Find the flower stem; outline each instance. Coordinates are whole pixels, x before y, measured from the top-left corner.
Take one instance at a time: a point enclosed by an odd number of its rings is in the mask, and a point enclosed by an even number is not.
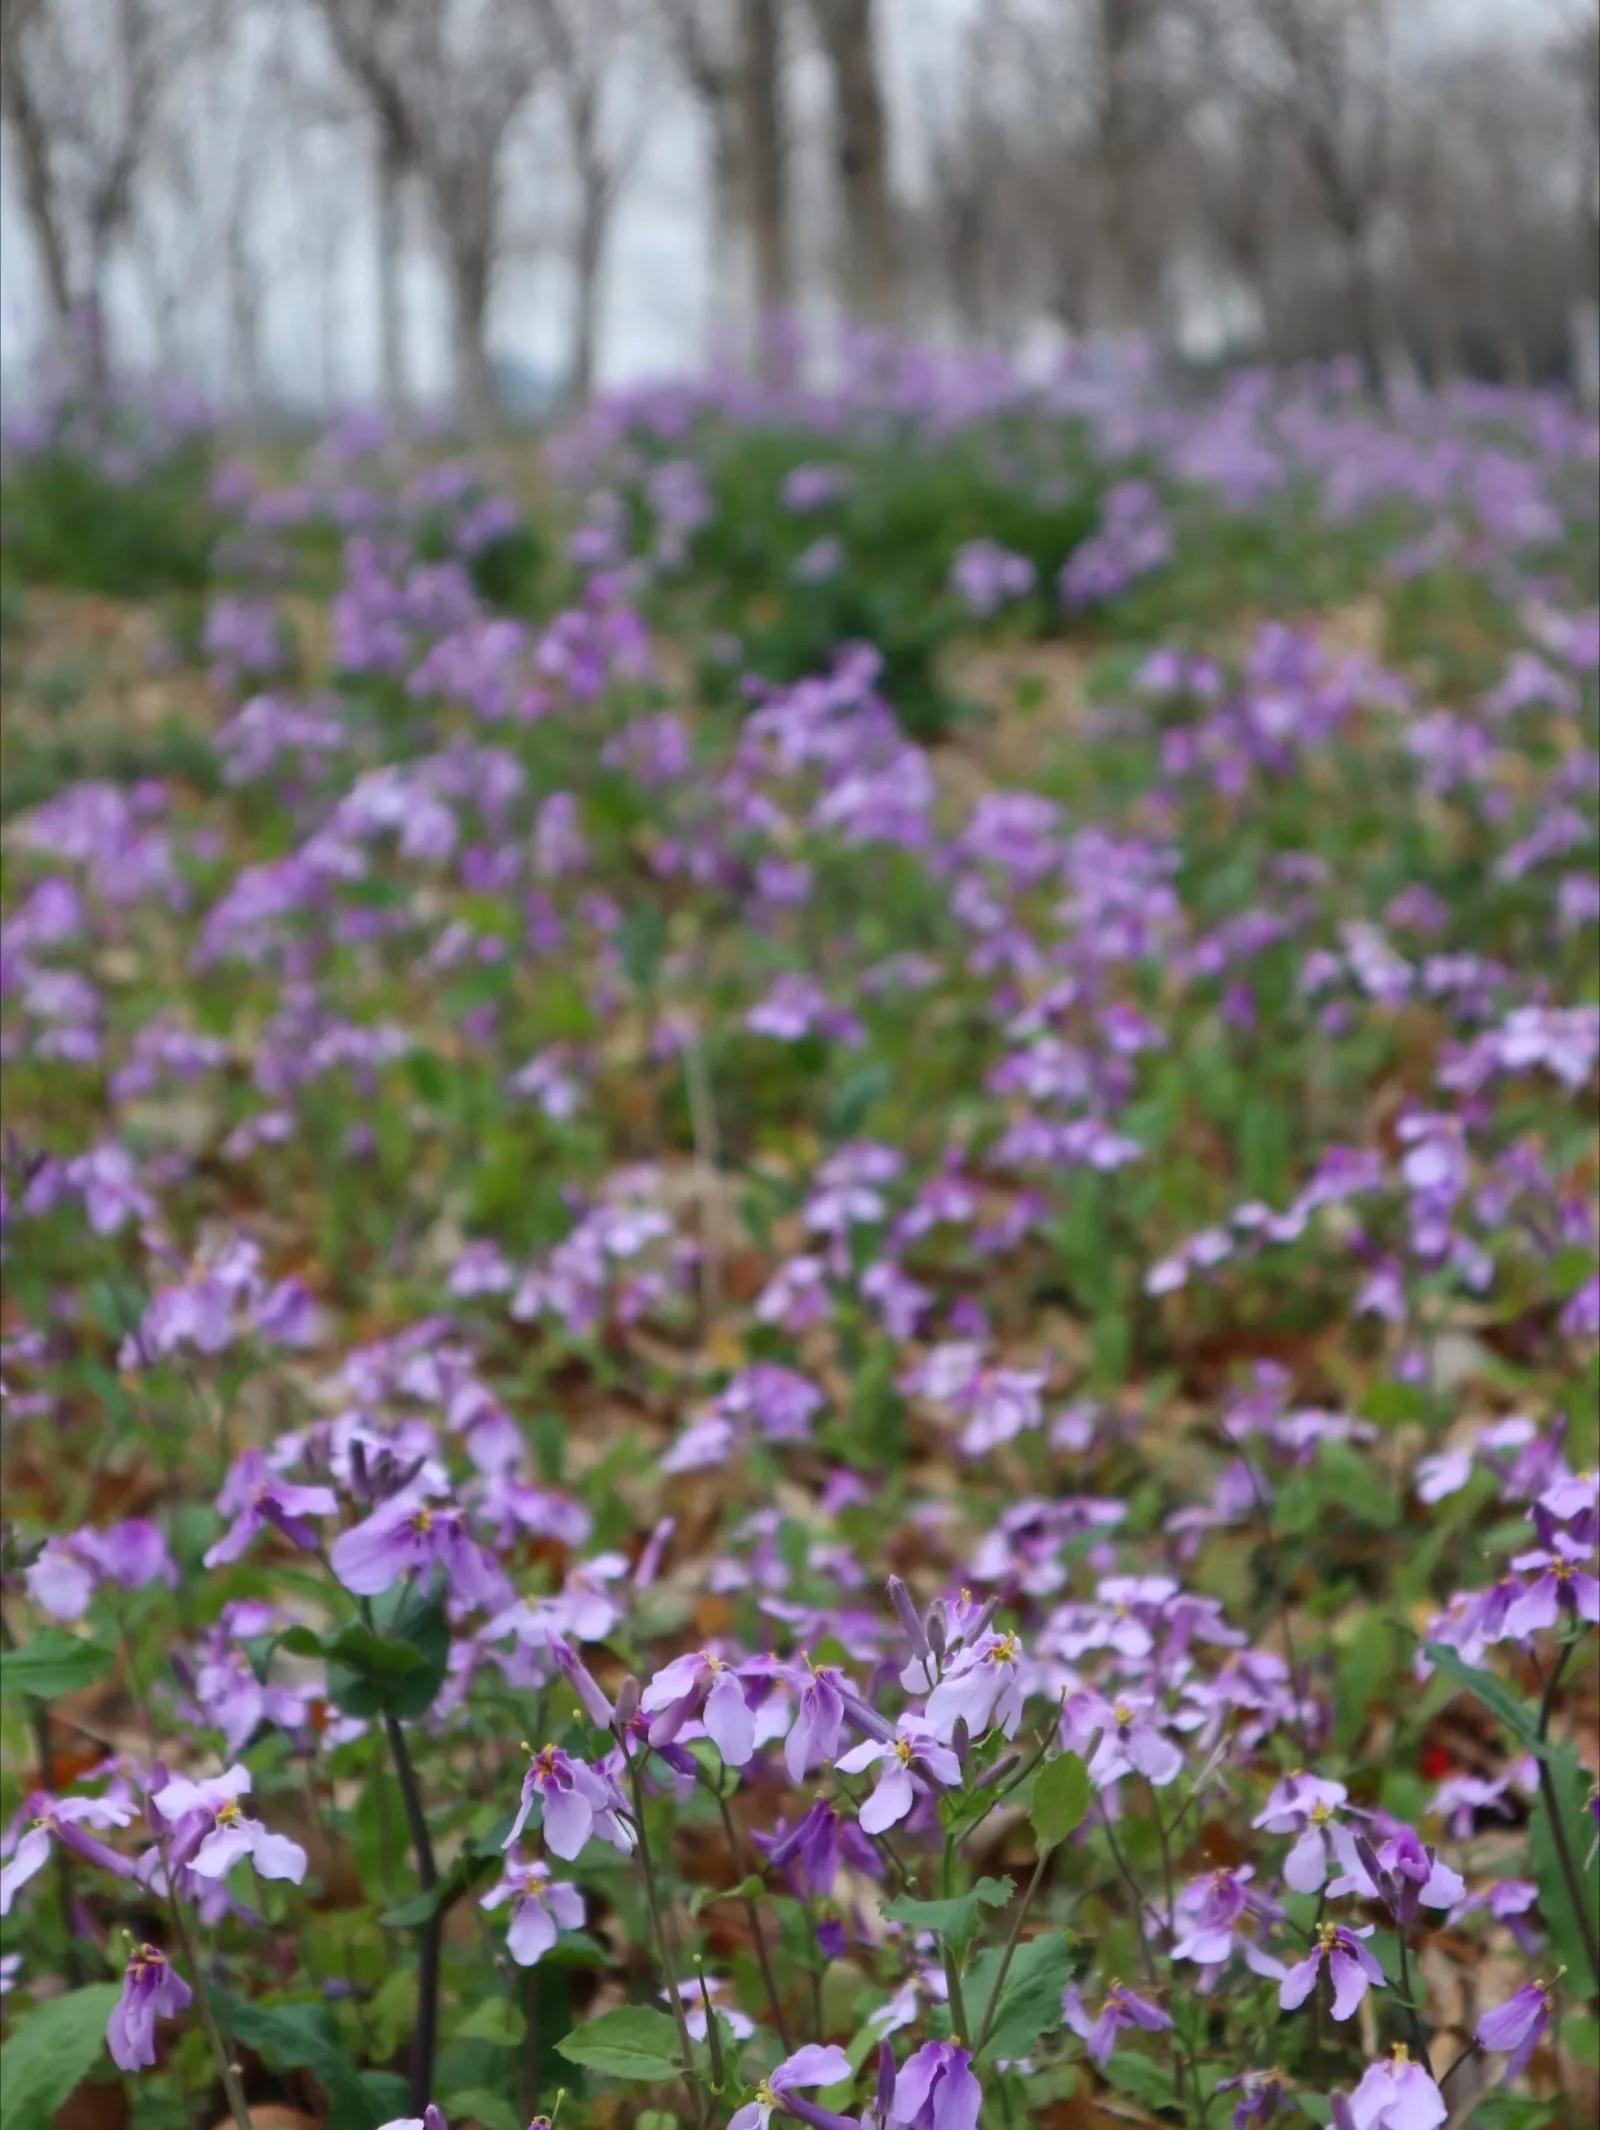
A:
[[[1050,1851],[1045,1850],[1037,1855],[1029,1882],[1017,1907],[1012,1924],[972,2046],[975,2054],[981,2051],[990,2034],[1007,1974],[1018,1944],[1022,1927],[1042,1880]]]
[[[176,1890],[176,1874],[163,1843],[163,1867],[168,1889],[168,1900],[175,1930],[194,1978],[196,1999],[202,2023],[216,2058],[227,2102],[237,2130],[252,2130],[251,2118],[236,2065],[220,2028],[197,1946],[182,1902]]]
[[[1585,1954],[1596,1988],[1600,1990],[1600,1946],[1587,1903],[1585,1885],[1570,1846],[1548,1758],[1541,1752],[1537,1760],[1539,1786],[1570,1907],[1584,1946]],[[1573,1635],[1562,1642],[1542,1697],[1536,1733],[1541,1747],[1545,1744],[1553,1708],[1555,1694],[1577,1638]]]
[[[442,1905],[436,1899],[418,1933],[419,1980],[417,2021],[410,2087],[413,2112],[421,2116],[431,2101],[439,2015],[440,1974],[444,1918]],[[384,1715],[384,1727],[413,1847],[420,1890],[425,1894],[437,1893],[438,1874],[416,1774],[401,1724],[393,1715]]]
[[[745,1894],[743,1901],[766,1994],[777,2034],[786,2054],[793,2051],[759,1913],[753,1898]],[[737,1832],[726,1800],[719,1789],[714,1789],[735,1872],[742,1877]]]
[[[630,1787],[647,1909],[676,2025],[684,2077],[694,2102],[697,2118],[703,2123],[706,2119],[706,2102],[696,2068],[687,2025],[686,2014],[660,1904],[645,1819],[643,1787],[641,1769],[645,1755],[642,1751],[637,1759],[628,1760]]]

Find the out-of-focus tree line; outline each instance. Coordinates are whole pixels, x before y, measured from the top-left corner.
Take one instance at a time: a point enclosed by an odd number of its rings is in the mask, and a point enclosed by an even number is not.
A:
[[[59,354],[106,381],[120,360],[110,287],[133,288],[159,361],[178,373],[203,326],[235,403],[258,407],[282,388],[264,370],[264,325],[294,250],[298,291],[314,287],[327,393],[339,377],[353,227],[367,247],[382,398],[397,412],[416,399],[406,266],[424,255],[447,298],[455,405],[469,426],[490,420],[498,391],[492,327],[497,286],[531,256],[564,263],[564,397],[585,400],[597,379],[619,211],[635,205],[651,131],[693,127],[701,177],[656,212],[699,217],[707,253],[705,345],[777,364],[785,344],[770,322],[826,309],[903,332],[1014,345],[1046,329],[1143,334],[1189,357],[1287,361],[1348,351],[1380,375],[1574,381],[1592,397],[1600,221],[1600,11],[1593,0],[1512,0],[1462,16],[1447,0],[981,0],[945,13],[937,48],[922,49],[938,0],[0,0],[0,105],[9,211],[32,249],[42,327]]]

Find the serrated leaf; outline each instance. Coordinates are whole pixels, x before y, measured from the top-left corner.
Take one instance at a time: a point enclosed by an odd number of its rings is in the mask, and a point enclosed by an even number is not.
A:
[[[1015,1891],[1013,1879],[985,1877],[963,1896],[931,1901],[902,1897],[886,1905],[885,1915],[914,1929],[932,1931],[958,1951],[966,1949],[977,1929],[980,1907],[1004,1907]]]
[[[1038,1848],[1041,1854],[1057,1846],[1081,1824],[1090,1806],[1091,1788],[1086,1766],[1077,1752],[1065,1751],[1044,1761],[1035,1778],[1031,1800],[1030,1817]]]
[[[556,2044],[559,2053],[569,2061],[611,2077],[648,2081],[666,2081],[680,2075],[676,2029],[670,2016],[640,2006],[620,2007],[572,2031]]]
[[[1436,1668],[1479,1700],[1526,1751],[1543,1758],[1549,1749],[1538,1735],[1536,1712],[1493,1673],[1468,1665],[1452,1647],[1436,1642],[1424,1644],[1426,1654]]]
[[[0,2122],[6,2130],[48,2130],[53,2115],[102,2056],[107,2022],[120,1994],[119,1985],[108,1983],[87,1986],[51,2000],[26,2013],[0,2053]]]
[[[32,1698],[47,1702],[95,1683],[112,1664],[112,1652],[63,1628],[47,1628],[19,1647],[6,1652],[0,1659],[0,1689],[7,1693],[26,1693]]]
[[[1017,2059],[1029,2054],[1043,2033],[1060,2027],[1062,1994],[1070,1977],[1070,1942],[1065,1931],[1051,1931],[1020,1944],[1012,1958],[979,2060],[986,2062]],[[963,1990],[970,2015],[977,2021],[988,2003],[1003,1954],[996,1947],[974,1962]]]

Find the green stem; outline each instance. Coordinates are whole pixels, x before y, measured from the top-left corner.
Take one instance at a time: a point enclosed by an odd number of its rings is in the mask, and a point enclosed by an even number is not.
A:
[[[1548,1758],[1541,1752],[1538,1757],[1538,1780],[1569,1904],[1580,1935],[1595,1987],[1600,1991],[1600,1946],[1589,1910],[1584,1883],[1570,1846]],[[1547,1736],[1556,1691],[1578,1637],[1572,1635],[1561,1644],[1542,1697],[1537,1730],[1538,1739],[1542,1748]]]
[[[169,1906],[177,1935],[194,1978],[195,1996],[203,2026],[216,2058],[227,2102],[237,2130],[252,2130],[251,2118],[237,2067],[221,2031],[195,1940],[182,1902],[176,1890],[176,1873],[163,1846],[163,1867],[167,1882]]]
[[[786,2055],[793,2052],[764,1934],[754,1899],[746,1893],[742,1897],[774,2026]],[[713,1786],[729,1847],[734,1870],[742,1878],[737,1833],[727,1802],[721,1791]]]
[[[1022,1927],[1042,1880],[1050,1852],[1046,1850],[1038,1853],[1029,1882],[1017,1907],[973,2045],[974,2053],[979,2053],[989,2038],[1005,1981],[1020,1938]]]

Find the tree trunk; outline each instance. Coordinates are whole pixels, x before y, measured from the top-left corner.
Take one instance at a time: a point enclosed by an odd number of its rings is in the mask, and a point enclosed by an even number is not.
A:
[[[404,254],[403,195],[404,162],[399,146],[387,128],[380,127],[376,164],[378,314],[382,400],[391,426],[404,426],[408,407],[405,322],[401,282]]]
[[[854,316],[889,320],[896,314],[898,290],[898,266],[888,164],[888,129],[874,43],[872,0],[813,0],[813,8],[827,52],[832,79],[834,158],[841,229],[844,290],[847,307]]]
[[[72,348],[74,306],[66,248],[61,226],[44,122],[30,90],[18,47],[8,49],[0,76],[0,101],[14,133],[20,164],[24,213],[41,267],[55,353],[65,359]]]
[[[492,429],[496,405],[496,395],[486,342],[489,282],[485,253],[478,246],[455,244],[449,254],[454,362],[459,421],[469,438],[482,441]]]
[[[727,354],[745,322],[751,291],[750,263],[747,254],[746,174],[738,102],[727,88],[704,95],[710,132],[707,354],[713,361]]]
[[[580,210],[574,250],[574,322],[568,386],[571,402],[578,408],[586,407],[593,396],[599,339],[603,264],[609,217],[609,204],[604,174],[582,173]]]
[[[750,218],[754,264],[754,304],[758,362],[764,374],[783,373],[785,337],[794,299],[787,136],[783,108],[778,0],[742,0],[743,79]]]

